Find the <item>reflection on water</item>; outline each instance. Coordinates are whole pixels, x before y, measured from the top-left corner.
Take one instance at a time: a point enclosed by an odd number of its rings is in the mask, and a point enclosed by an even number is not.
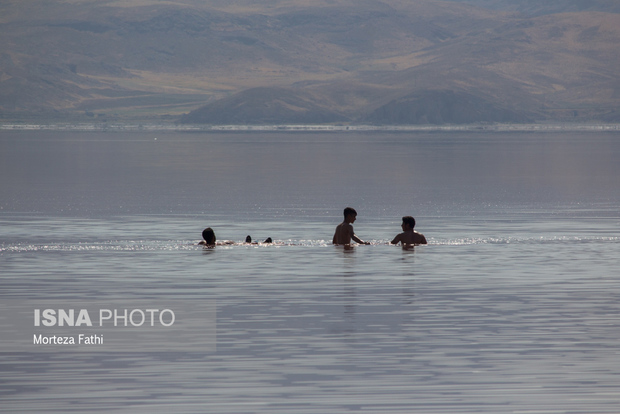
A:
[[[340,138],[318,134],[263,136],[255,143],[252,134],[159,136],[156,148],[148,134],[43,135],[18,144],[15,137],[0,137],[3,177],[0,222],[0,300],[111,300],[132,303],[139,300],[214,300],[217,305],[217,350],[161,352],[75,353],[0,353],[0,399],[6,412],[257,413],[337,413],[350,411],[409,413],[617,412],[620,396],[618,248],[620,213],[617,155],[620,143],[598,134],[584,146],[574,137],[529,135],[521,146],[506,138],[476,137],[470,146],[457,135],[406,136],[385,134],[378,144],[365,135]],[[346,250],[329,244],[344,205],[357,207],[356,234],[374,244]],[[400,215],[413,214],[430,244],[409,250],[387,244],[400,229]],[[242,241],[248,233],[256,240],[273,237],[274,245],[234,245],[205,249],[195,244],[207,224],[217,230],[218,238]],[[336,168],[334,162],[344,150],[350,157]],[[37,160],[47,173],[27,171]]]
[[[361,217],[399,217],[407,214],[452,216],[456,212],[468,215],[492,211],[507,205],[516,205],[536,211],[543,205],[552,209],[567,205],[586,209],[592,202],[618,204],[617,178],[620,173],[618,134],[542,134],[520,133],[496,134],[443,134],[333,133],[317,134],[232,133],[216,134],[144,133],[123,134],[117,133],[20,132],[3,131],[0,137],[0,176],[7,177],[0,188],[0,206],[4,211],[33,212],[58,215],[97,217],[104,215],[165,214],[195,215],[203,219],[222,218],[229,221],[291,217],[330,219],[341,214],[343,206],[352,205],[358,209]]]

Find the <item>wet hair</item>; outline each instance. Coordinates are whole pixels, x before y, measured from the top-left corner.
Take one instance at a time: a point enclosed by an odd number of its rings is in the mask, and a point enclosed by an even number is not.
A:
[[[250,235],[247,235],[245,241],[245,243],[251,243],[252,241],[252,239]]]
[[[344,210],[344,216],[346,219],[346,216],[351,215],[357,216],[357,214],[356,210],[351,207],[346,207]]]
[[[406,216],[402,217],[403,224],[408,224],[412,230],[415,226],[415,219],[411,216]]]
[[[216,240],[216,237],[214,231],[209,227],[205,228],[202,232],[202,236],[206,243],[209,245],[215,244]]]

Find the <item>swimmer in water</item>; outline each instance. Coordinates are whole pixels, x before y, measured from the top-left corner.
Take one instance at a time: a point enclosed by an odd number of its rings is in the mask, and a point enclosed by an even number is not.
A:
[[[215,234],[212,228],[208,227],[203,230],[202,233],[203,240],[197,244],[207,247],[214,247],[217,245],[229,245],[235,243],[231,241],[225,241],[217,242]]]
[[[401,227],[403,232],[397,235],[391,242],[391,244],[397,244],[400,242],[403,247],[407,247],[424,244],[427,244],[426,237],[422,234],[414,231],[415,224],[415,219],[411,216],[403,216],[402,219],[402,223]]]
[[[214,247],[216,244],[216,237],[214,232],[212,228],[208,227],[203,230],[202,233],[203,240],[198,243],[199,245],[203,245],[207,247]]]
[[[344,221],[337,226],[335,233],[333,237],[332,243],[336,245],[350,245],[352,240],[360,244],[370,245],[370,242],[365,242],[356,236],[353,229],[352,223],[356,220],[357,212],[352,207],[348,207],[344,209]]]
[[[250,235],[248,235],[247,237],[246,235],[245,243],[252,244],[261,244],[257,242],[252,242],[252,239]],[[269,237],[262,243],[265,244],[269,244],[273,243],[273,241],[271,237]]]
[[[211,248],[220,245],[233,245],[238,243],[228,240],[222,241],[217,241],[213,228],[208,227],[203,230],[202,233],[203,240],[198,243],[200,245]],[[261,244],[257,242],[252,242],[252,238],[249,234],[245,239],[245,244]],[[272,237],[268,237],[262,244],[269,244],[273,243]]]

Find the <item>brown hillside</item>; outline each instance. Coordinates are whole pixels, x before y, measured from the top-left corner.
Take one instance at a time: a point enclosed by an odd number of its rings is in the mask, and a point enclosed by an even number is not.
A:
[[[262,105],[284,90],[295,96],[294,112],[284,110],[286,106],[271,105],[273,113],[263,113],[263,122],[291,122],[293,115],[321,113],[319,119],[360,121],[391,102],[422,90],[445,90],[460,91],[504,110],[533,114],[538,119],[609,120],[620,106],[618,75],[620,28],[619,14],[599,12],[564,13],[532,17],[473,6],[463,2],[424,0],[344,0],[308,2],[300,0],[276,0],[258,3],[250,0],[212,1],[99,0],[27,1],[5,0],[0,6],[0,116],[36,117],[44,113],[60,117],[69,114],[87,114],[105,119],[177,117],[209,103],[211,109],[226,107],[231,97],[247,89],[254,92],[235,96],[248,97],[242,122],[259,122],[260,108],[250,109],[251,104]],[[261,100],[256,91],[266,93]]]

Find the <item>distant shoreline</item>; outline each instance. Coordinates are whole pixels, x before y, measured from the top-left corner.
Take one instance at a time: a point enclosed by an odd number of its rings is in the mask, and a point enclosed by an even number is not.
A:
[[[396,126],[350,125],[195,125],[157,124],[133,124],[83,123],[48,123],[44,124],[26,123],[8,123],[0,125],[0,131],[12,130],[17,131],[55,131],[108,132],[137,132],[160,131],[183,132],[367,132],[506,132],[569,132],[590,131],[613,132],[620,131],[620,124],[501,124],[479,125],[402,125]]]

